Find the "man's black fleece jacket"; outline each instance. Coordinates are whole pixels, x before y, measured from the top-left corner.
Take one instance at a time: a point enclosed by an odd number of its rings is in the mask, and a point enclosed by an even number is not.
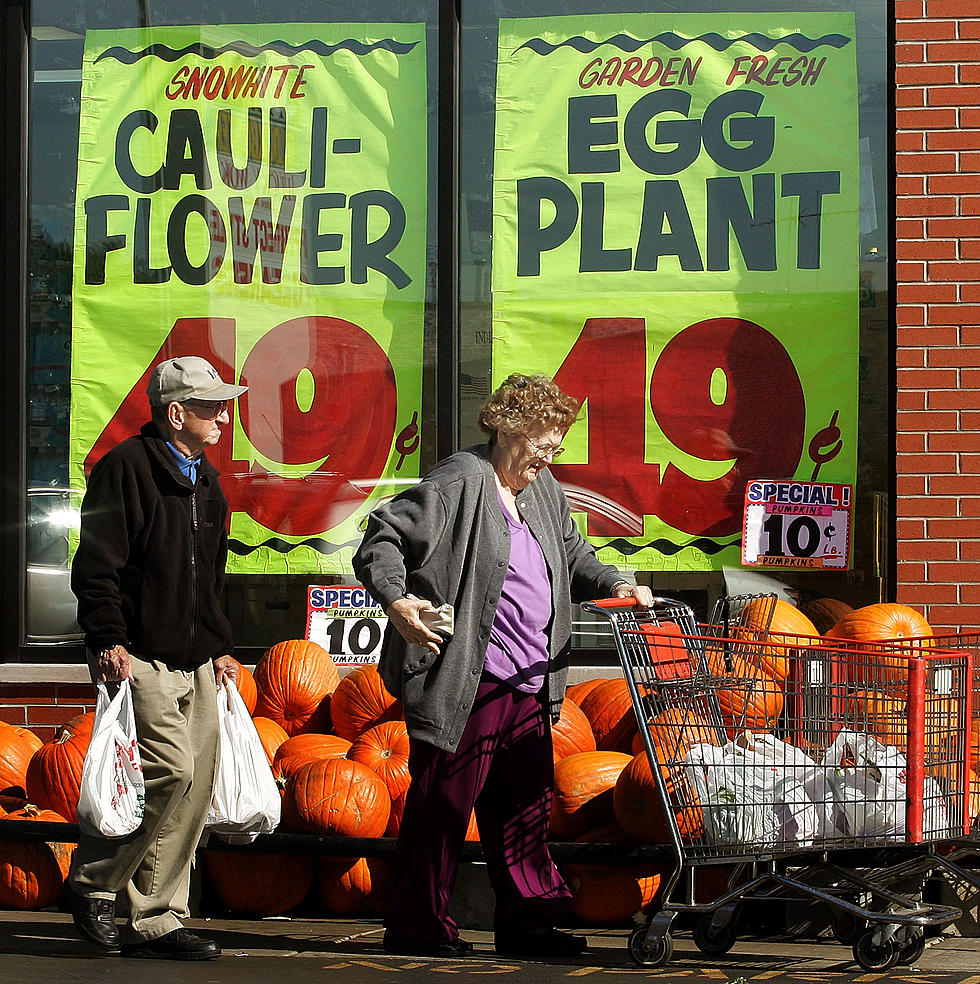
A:
[[[189,670],[233,651],[231,628],[220,602],[227,548],[226,525],[228,506],[215,469],[202,455],[196,485],[181,473],[157,426],[148,422],[137,436],[127,439],[106,454],[93,468],[82,504],[80,542],[72,564],[71,584],[78,601],[78,621],[85,633],[86,645],[94,652],[122,643],[136,658],[161,661],[176,669]]]

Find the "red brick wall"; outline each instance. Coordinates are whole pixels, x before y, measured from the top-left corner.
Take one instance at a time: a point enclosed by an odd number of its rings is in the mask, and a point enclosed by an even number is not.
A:
[[[897,483],[897,600],[923,610],[934,627],[969,631],[980,627],[980,0],[896,0],[896,105]]]
[[[58,727],[77,715],[94,709],[94,690],[91,684],[36,684],[0,684],[0,720],[13,724],[27,727],[45,742],[54,737]]]

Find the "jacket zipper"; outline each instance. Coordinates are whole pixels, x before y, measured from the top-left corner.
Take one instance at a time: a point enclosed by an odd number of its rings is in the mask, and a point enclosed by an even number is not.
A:
[[[192,492],[190,500],[191,506],[190,566],[192,598],[192,620],[190,628],[190,654],[193,658],[196,651],[196,633],[198,618],[198,573],[196,561],[196,549],[198,526],[198,514],[196,492]]]

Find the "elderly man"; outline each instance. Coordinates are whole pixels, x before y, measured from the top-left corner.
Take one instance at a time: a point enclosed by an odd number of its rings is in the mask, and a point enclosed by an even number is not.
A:
[[[205,358],[183,356],[156,365],[147,388],[152,418],[140,431],[108,452],[92,469],[82,507],[79,545],[72,566],[72,585],[95,680],[112,683],[130,678],[145,782],[145,814],[140,828],[130,836],[111,840],[83,834],[73,859],[69,880],[74,922],[81,935],[104,952],[163,959],[204,960],[220,956],[220,947],[185,930],[191,866],[210,803],[215,772],[218,734],[215,687],[237,676],[230,626],[220,604],[227,545],[227,501],[204,450],[217,443],[230,419],[228,403],[248,388],[224,382]],[[124,889],[128,900],[127,939],[121,939],[115,920],[115,899]]]

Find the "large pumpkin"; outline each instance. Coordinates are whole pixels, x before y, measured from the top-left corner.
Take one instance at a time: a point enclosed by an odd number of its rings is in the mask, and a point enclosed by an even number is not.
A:
[[[330,712],[334,733],[352,741],[370,728],[383,722],[400,719],[402,715],[401,703],[389,694],[375,665],[369,664],[355,668],[341,680],[331,699]]]
[[[820,634],[824,634],[854,610],[853,606],[840,600],[826,597],[811,600],[802,604],[800,609],[811,621]]]
[[[593,732],[598,750],[626,752],[631,749],[633,737],[637,730],[637,723],[626,679],[619,677],[604,681],[592,689],[583,699],[580,707],[588,719]]]
[[[657,897],[664,869],[653,865],[569,864],[562,865],[562,872],[572,894],[575,913],[584,924],[595,926],[612,926],[625,923],[638,913],[648,909]],[[628,842],[625,833],[614,825],[608,825],[589,831],[576,838],[577,843],[599,843],[622,844]]]
[[[252,720],[270,765],[273,764],[276,753],[281,746],[289,737],[283,728],[276,722],[269,718],[255,716]]]
[[[314,761],[346,756],[351,746],[350,742],[340,736],[311,733],[304,733],[289,738],[280,745],[275,754],[273,762],[273,774],[282,789],[300,769]]]
[[[291,736],[300,733],[321,705],[338,688],[339,672],[332,658],[324,648],[315,643],[304,640],[289,640],[273,646],[259,659],[254,676],[258,694],[254,710],[254,715],[268,717],[277,722]]]
[[[367,765],[344,758],[331,758],[310,763],[299,770],[288,785],[283,807],[283,824],[286,829],[308,832],[366,837],[379,837],[385,832],[390,813],[391,799],[384,781]]]
[[[555,780],[550,827],[552,834],[558,839],[571,840],[593,827],[601,826],[614,821],[613,790],[621,772],[631,760],[631,755],[612,751],[592,751],[573,754],[559,761],[555,766]]]
[[[633,757],[619,775],[614,790],[613,802],[616,821],[630,839],[639,843],[667,843],[670,839],[668,820],[664,807],[664,800],[657,787],[648,756],[643,752]],[[671,810],[681,839],[692,841],[698,839],[703,834],[703,823],[700,802],[693,788],[680,770],[674,769],[665,777]]]
[[[355,739],[347,753],[347,758],[367,765],[384,781],[393,800],[410,785],[411,779],[408,767],[410,746],[406,723],[402,721],[386,721],[372,727]]]
[[[794,651],[801,646],[807,646],[820,635],[811,620],[795,606],[784,600],[760,598],[749,601],[741,611],[738,621],[739,627],[750,635],[758,643],[746,644],[740,653],[747,662],[758,667],[774,679],[782,683],[788,675]],[[766,623],[771,609],[771,617],[767,630]]]
[[[204,852],[206,875],[209,883],[223,904],[235,915],[258,917],[277,915],[295,908],[303,902],[313,885],[315,868],[306,856],[208,850]]]
[[[0,791],[12,788],[26,789],[26,774],[29,763],[34,753],[42,744],[42,740],[27,728],[0,722]]]
[[[22,910],[34,910],[56,905],[61,901],[73,851],[75,845],[61,842],[47,842],[3,839],[3,823],[8,820],[20,821],[63,822],[65,818],[51,811],[28,805],[22,809],[7,814],[0,822],[0,908],[12,908]]]
[[[918,645],[929,645],[933,634],[932,628],[921,614],[908,606],[892,603],[877,603],[860,608],[844,616],[825,636],[832,639],[851,640],[861,644],[847,663],[848,679],[875,687],[891,684],[902,684],[908,679],[908,660],[899,654],[889,655],[887,643],[912,639],[919,640]]]
[[[556,762],[568,755],[580,752],[596,750],[596,742],[588,718],[576,703],[567,696],[562,703],[559,720],[551,725],[551,731],[554,761]]]
[[[29,800],[43,810],[50,810],[71,822],[77,822],[77,809],[81,777],[88,740],[76,739],[70,731],[63,729],[55,739],[40,746],[34,753],[27,768],[26,779],[26,791]]]
[[[318,879],[320,899],[329,915],[336,917],[383,915],[387,912],[394,880],[393,865],[389,859],[379,858],[349,858],[345,859],[320,859]]]

